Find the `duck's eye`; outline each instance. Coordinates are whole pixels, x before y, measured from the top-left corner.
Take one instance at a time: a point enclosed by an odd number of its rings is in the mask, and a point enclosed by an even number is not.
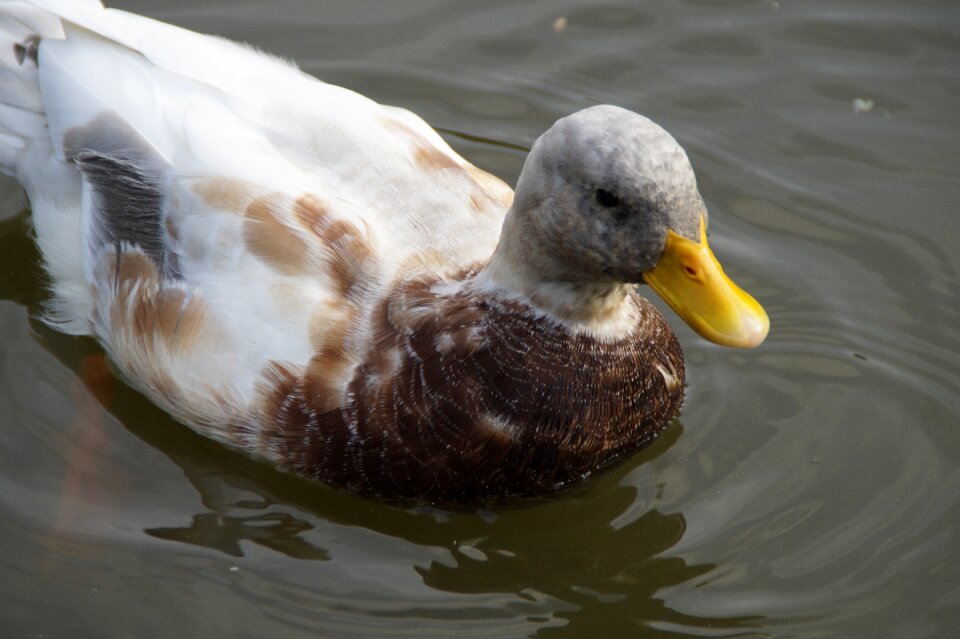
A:
[[[620,202],[620,198],[615,194],[607,189],[597,188],[594,192],[594,200],[601,206],[607,208],[612,208],[618,206]]]

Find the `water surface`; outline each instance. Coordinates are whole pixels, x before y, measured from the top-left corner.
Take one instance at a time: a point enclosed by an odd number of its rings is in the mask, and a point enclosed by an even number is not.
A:
[[[244,40],[297,62],[310,73],[422,114],[468,159],[513,183],[532,140],[558,117],[594,103],[610,102],[644,113],[670,130],[689,152],[711,213],[711,243],[731,276],[765,303],[774,328],[758,351],[741,352],[708,345],[669,315],[687,351],[689,386],[684,412],[653,447],[567,496],[533,507],[469,514],[398,509],[281,475],[191,434],[115,379],[82,384],[95,343],[57,334],[35,320],[45,292],[22,195],[11,181],[0,181],[0,626],[10,637],[718,637],[944,637],[960,635],[960,369],[960,12],[952,2],[841,1],[507,2],[424,0],[373,2],[126,0],[115,5],[199,30]]]

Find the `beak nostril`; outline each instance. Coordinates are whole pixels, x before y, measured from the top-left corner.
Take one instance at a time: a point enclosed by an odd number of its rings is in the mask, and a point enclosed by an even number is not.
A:
[[[769,318],[758,302],[728,278],[706,242],[704,232],[705,223],[701,218],[701,242],[697,243],[668,229],[666,242],[659,263],[644,274],[644,281],[696,331],[706,339],[722,345],[751,348],[763,342],[769,331]]]

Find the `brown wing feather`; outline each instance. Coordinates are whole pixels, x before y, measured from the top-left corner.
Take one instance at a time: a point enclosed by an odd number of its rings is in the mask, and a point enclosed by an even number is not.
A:
[[[531,316],[524,308],[464,295],[441,297],[430,291],[430,282],[414,282],[386,298],[376,310],[372,321],[373,339],[364,361],[356,367],[341,407],[330,410],[328,397],[312,393],[309,375],[275,375],[263,413],[265,452],[295,472],[358,491],[398,499],[462,505],[548,491],[580,479],[654,440],[682,402],[684,366],[678,342],[658,311],[642,298],[630,296],[640,318],[633,334],[618,341],[604,342]],[[660,369],[675,371],[676,383],[669,383]]]

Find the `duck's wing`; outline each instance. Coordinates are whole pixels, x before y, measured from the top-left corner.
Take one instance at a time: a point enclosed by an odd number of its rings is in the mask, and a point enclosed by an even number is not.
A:
[[[402,110],[383,107],[355,93],[316,81],[285,63],[234,44],[86,2],[39,0],[29,3],[62,17],[64,39],[44,38],[34,62],[27,54],[20,65],[37,64],[45,129],[27,135],[15,167],[31,196],[41,246],[61,298],[59,322],[78,333],[88,321],[121,369],[167,409],[191,423],[234,420],[238,398],[253,396],[265,370],[278,363],[301,366],[334,350],[341,355],[334,365],[350,367],[350,341],[362,339],[365,310],[399,278],[425,271],[449,273],[490,256],[511,190],[461,159],[420,119]]]
[[[368,224],[391,240],[383,252],[394,258],[429,247],[449,260],[469,262],[488,255],[513,192],[500,181],[463,160],[421,119],[406,110],[382,106],[352,91],[317,81],[285,62],[222,39],[199,34],[128,13],[100,8],[96,3],[59,0],[36,0],[35,4],[53,11],[104,41],[102,46],[62,44],[63,77],[76,76],[83,67],[74,56],[81,48],[89,59],[87,82],[99,103],[78,109],[70,92],[60,91],[68,100],[45,100],[56,146],[57,134],[98,110],[113,109],[179,170],[208,170],[267,184],[289,181],[291,165],[325,190],[356,205]],[[125,70],[117,69],[122,57]]]

